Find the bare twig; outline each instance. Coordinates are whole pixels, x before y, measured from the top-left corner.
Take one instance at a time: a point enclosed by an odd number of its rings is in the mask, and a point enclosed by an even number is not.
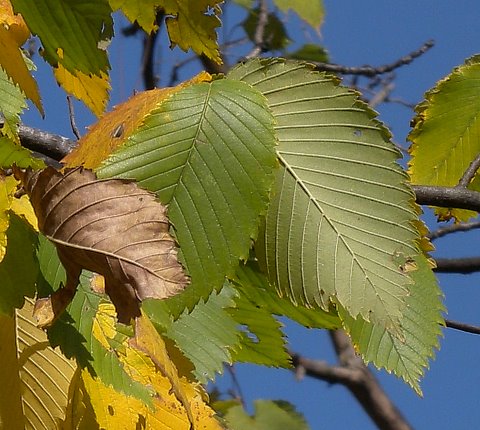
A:
[[[463,175],[458,184],[458,187],[461,187],[466,188],[474,177],[476,173],[480,166],[480,152],[476,157],[471,163]]]
[[[226,368],[229,373],[232,380],[233,388],[233,397],[241,403],[244,408],[245,409],[246,409],[246,405],[244,396],[242,392],[241,386],[238,380],[235,369],[234,365],[226,365]]]
[[[454,224],[453,224],[440,228],[432,232],[428,236],[432,241],[447,235],[458,232],[464,232],[480,228],[480,221],[475,222]]]
[[[449,273],[468,274],[480,271],[480,257],[466,257],[468,258],[449,259],[445,258],[441,258],[435,259],[437,267],[433,270],[436,272],[441,273]]]
[[[388,73],[403,66],[411,63],[415,59],[421,56],[434,46],[434,40],[429,40],[422,45],[419,49],[410,53],[394,62],[393,63],[377,67],[370,66],[350,67],[336,64],[324,63],[315,63],[317,70],[327,71],[341,74],[356,75],[360,75],[369,77],[373,77],[382,74]]]
[[[259,3],[258,15],[258,19],[254,35],[254,43],[255,45],[251,52],[246,55],[245,58],[248,59],[256,57],[264,51],[265,47],[265,29],[268,22],[268,8],[266,0],[260,0]]]
[[[412,187],[416,195],[416,200],[418,204],[428,205],[451,208],[468,209],[474,211],[480,212],[480,192],[470,190],[460,187],[451,187],[429,186],[417,185]]]
[[[466,332],[474,334],[480,334],[480,327],[464,323],[454,321],[450,320],[445,320],[445,324],[447,327]]]
[[[67,101],[69,113],[69,118],[72,131],[75,136],[76,136],[77,140],[81,138],[81,135],[78,129],[76,124],[74,111],[72,99],[70,95],[67,95]]]
[[[20,141],[23,146],[31,150],[47,156],[48,157],[54,160],[59,161],[76,147],[76,142],[65,137],[22,125],[19,126],[19,133]]]
[[[295,368],[301,367],[307,376],[333,383],[340,383],[346,386],[357,399],[366,412],[381,430],[409,430],[411,427],[383,390],[374,376],[359,356],[356,355],[353,347],[347,335],[341,330],[331,332],[332,341],[339,358],[339,365],[331,366],[323,361],[311,360],[292,353],[292,358]]]

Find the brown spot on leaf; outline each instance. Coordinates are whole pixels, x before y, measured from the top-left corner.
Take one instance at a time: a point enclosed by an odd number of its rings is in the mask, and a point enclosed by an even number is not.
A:
[[[163,299],[180,293],[187,285],[189,280],[177,258],[176,244],[169,232],[170,225],[166,213],[166,207],[157,201],[152,193],[140,188],[134,182],[116,179],[98,180],[92,171],[78,168],[61,173],[50,167],[39,172],[26,172],[16,171],[29,195],[38,219],[40,231],[55,244],[59,257],[67,272],[67,284],[49,298],[41,299],[37,305],[39,325],[48,326],[57,318],[74,296],[82,269],[88,269],[105,277],[105,291],[110,297],[116,308],[119,321],[129,323],[131,318],[140,315],[139,302],[146,298]]]

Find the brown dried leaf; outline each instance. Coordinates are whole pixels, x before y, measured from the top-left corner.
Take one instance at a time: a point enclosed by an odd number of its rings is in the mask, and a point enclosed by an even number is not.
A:
[[[15,172],[20,176],[37,215],[40,231],[56,245],[59,257],[67,272],[67,284],[49,298],[37,300],[36,313],[40,326],[48,326],[65,309],[75,293],[82,268],[104,275],[105,281],[105,290],[114,304],[120,321],[128,323],[131,318],[140,315],[139,302],[146,298],[164,299],[182,291],[189,282],[177,257],[176,244],[169,232],[170,225],[166,213],[166,207],[157,201],[152,193],[138,187],[134,182],[116,179],[98,180],[92,171],[80,168],[68,170],[63,174],[50,167],[40,172]]]

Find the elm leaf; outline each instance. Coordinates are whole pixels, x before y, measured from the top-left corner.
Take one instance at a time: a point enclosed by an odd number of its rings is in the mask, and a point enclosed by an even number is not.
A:
[[[56,245],[59,257],[67,272],[66,285],[51,296],[37,301],[36,314],[40,326],[48,326],[54,321],[70,302],[74,296],[82,269],[88,269],[105,277],[105,290],[116,307],[119,321],[128,323],[131,318],[140,315],[139,302],[146,298],[162,299],[175,295],[184,289],[189,281],[177,259],[176,243],[169,232],[170,224],[166,215],[166,207],[158,202],[153,194],[138,187],[134,182],[116,179],[110,180],[97,180],[93,172],[79,168],[67,171],[63,174],[50,167],[38,172],[16,170],[16,175],[21,179],[30,198],[39,222],[39,230]]]

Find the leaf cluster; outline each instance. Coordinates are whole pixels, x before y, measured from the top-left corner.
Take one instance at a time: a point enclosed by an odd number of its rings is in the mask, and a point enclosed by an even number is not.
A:
[[[213,380],[226,363],[245,362],[281,367],[292,366],[279,316],[287,317],[309,328],[345,330],[363,359],[396,374],[421,394],[419,382],[438,343],[444,307],[428,253],[431,249],[410,184],[455,185],[478,151],[462,146],[465,141],[478,141],[472,122],[477,116],[474,80],[478,79],[478,58],[471,58],[426,95],[426,101],[419,106],[413,130],[409,176],[397,162],[401,155],[391,141],[390,133],[355,91],[341,85],[338,78],[297,60],[255,58],[233,67],[226,75],[212,76],[205,72],[173,88],[141,92],[102,116],[63,161],[64,169],[47,168],[18,142],[19,117],[28,98],[42,110],[40,97],[21,46],[31,33],[40,39],[43,57],[52,67],[58,82],[100,116],[107,104],[109,63],[106,46],[113,35],[112,12],[119,9],[148,33],[157,29],[159,12],[167,15],[166,24],[171,44],[221,62],[215,30],[220,24],[220,1],[57,1],[51,8],[47,1],[11,0],[0,20],[0,46],[8,47],[0,57],[0,106],[4,119],[0,143],[0,235],[0,305],[2,342],[8,342],[9,365],[19,370],[5,391],[15,393],[8,402],[18,419],[33,419],[19,407],[28,400],[19,387],[28,383],[22,373],[32,365],[35,383],[42,384],[45,376],[37,359],[44,351],[57,359],[65,382],[57,387],[60,413],[38,403],[31,415],[50,423],[54,412],[68,428],[115,428],[121,425],[178,428],[222,428],[201,385]],[[288,423],[287,428],[307,428],[301,417],[286,403],[258,402],[255,417],[247,416],[238,404],[215,402],[214,406],[231,428],[277,428],[272,423]],[[282,12],[291,7],[313,27],[319,28],[324,13],[321,4],[310,16],[300,2],[274,2]],[[270,49],[284,49],[288,40],[275,14],[267,17],[266,31],[272,34]],[[243,26],[254,43],[261,11],[250,8],[250,14]],[[448,107],[451,96],[458,95],[459,109],[451,116]],[[31,307],[37,323],[47,328],[48,341],[29,314]],[[19,182],[27,194],[20,199],[14,197]],[[469,217],[469,213],[452,211],[441,216]],[[15,344],[21,329],[33,335]],[[290,56],[313,55],[308,46]],[[442,135],[441,151],[432,147]],[[41,352],[24,357],[31,348]],[[476,190],[475,177],[467,186]]]

